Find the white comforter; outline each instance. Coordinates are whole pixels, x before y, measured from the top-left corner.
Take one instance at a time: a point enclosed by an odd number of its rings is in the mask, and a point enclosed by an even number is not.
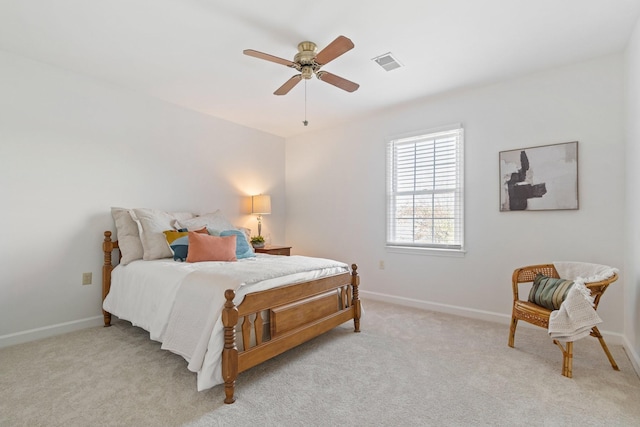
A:
[[[113,270],[111,289],[103,304],[104,309],[114,315],[148,331],[151,339],[162,342],[162,348],[181,355],[189,362],[188,369],[197,373],[198,390],[207,389],[223,382],[221,370],[221,354],[224,343],[221,311],[224,304],[224,290],[232,289],[236,290],[235,305],[240,304],[247,293],[350,271],[346,264],[328,259],[297,256],[286,257],[259,254],[254,258],[243,259],[233,263],[221,262],[182,263],[167,259],[151,261],[135,261],[125,266],[118,266]]]

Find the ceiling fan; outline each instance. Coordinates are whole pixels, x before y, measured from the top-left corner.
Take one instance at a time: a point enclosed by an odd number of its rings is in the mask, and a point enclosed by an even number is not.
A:
[[[250,56],[284,65],[295,69],[301,73],[292,77],[273,93],[276,95],[285,95],[303,79],[309,79],[315,74],[318,79],[335,86],[348,92],[353,92],[359,88],[358,84],[328,72],[320,70],[320,68],[350,50],[354,48],[353,42],[345,36],[338,36],[336,39],[319,52],[315,43],[308,41],[304,41],[298,44],[298,52],[295,56],[293,61],[291,61],[251,49],[243,50],[244,54]]]

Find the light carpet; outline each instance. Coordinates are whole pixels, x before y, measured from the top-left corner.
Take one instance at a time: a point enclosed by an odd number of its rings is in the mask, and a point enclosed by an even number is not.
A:
[[[542,328],[518,327],[515,349],[507,347],[509,326],[365,300],[361,334],[354,334],[351,322],[238,376],[235,405],[224,405],[223,386],[197,393],[195,374],[188,371],[183,358],[160,349],[160,344],[149,340],[148,333],[124,321],[115,321],[113,328],[94,328],[0,349],[0,426],[313,426],[640,426],[640,381],[621,346],[609,346],[621,370],[612,370],[596,339],[589,337],[574,343],[573,380],[561,376],[561,354]]]

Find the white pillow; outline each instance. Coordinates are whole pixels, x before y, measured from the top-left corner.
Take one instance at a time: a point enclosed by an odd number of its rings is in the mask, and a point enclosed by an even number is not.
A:
[[[116,238],[118,241],[119,249],[122,256],[120,260],[120,264],[125,265],[132,261],[143,258],[144,251],[141,239],[140,239],[138,226],[132,217],[129,209],[116,207],[112,207],[111,212],[116,228]]]
[[[163,231],[176,229],[175,225],[177,221],[189,220],[194,217],[194,214],[187,212],[178,212],[172,213],[151,209],[133,209],[134,218],[140,225],[140,238],[144,252],[143,259],[148,260],[173,257],[173,254],[167,242]]]
[[[219,209],[214,212],[200,215],[190,219],[178,219],[176,226],[178,228],[185,228],[191,231],[202,229],[204,227],[215,230],[221,231],[235,229],[234,225],[229,222],[223,215]]]

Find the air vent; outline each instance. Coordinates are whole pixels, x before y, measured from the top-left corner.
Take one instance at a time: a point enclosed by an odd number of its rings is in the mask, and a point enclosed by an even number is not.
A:
[[[389,71],[402,67],[402,65],[390,52],[371,59],[374,61],[384,69],[384,70]]]

